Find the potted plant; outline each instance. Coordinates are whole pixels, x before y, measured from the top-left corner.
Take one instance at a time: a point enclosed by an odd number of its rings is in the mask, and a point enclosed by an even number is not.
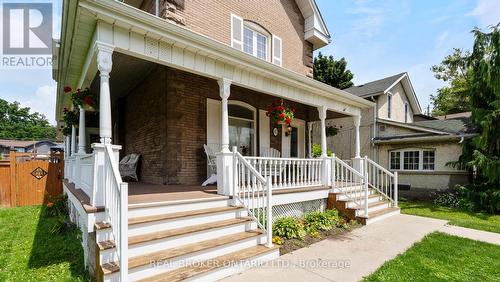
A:
[[[63,129],[62,130],[63,135],[67,136],[71,135],[71,129],[73,125],[77,125],[79,120],[78,110],[74,110],[70,111],[68,108],[64,108],[63,111],[64,115],[63,118],[65,125]]]
[[[282,98],[270,104],[267,109],[266,115],[271,118],[271,120],[274,124],[287,125],[289,132],[292,128],[290,124],[294,119],[295,109],[286,103],[285,104]]]
[[[69,94],[71,97],[72,102],[76,109],[77,108],[81,107],[83,108],[87,111],[94,111],[98,106],[98,97],[95,93],[91,92],[89,88],[85,88],[84,90],[78,89],[74,92],[72,92],[72,88],[68,86],[64,86],[64,92]]]

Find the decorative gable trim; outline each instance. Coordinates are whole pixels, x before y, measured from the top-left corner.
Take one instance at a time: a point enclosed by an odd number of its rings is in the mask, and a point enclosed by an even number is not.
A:
[[[330,35],[323,18],[315,1],[313,0],[295,0],[305,20],[304,27],[304,33],[305,39],[309,42],[313,44],[313,49],[315,50],[327,45],[331,42]]]
[[[386,94],[391,91],[391,89],[401,82],[402,85],[408,100],[412,108],[413,113],[416,114],[421,114],[422,110],[415,92],[411,82],[407,73],[405,73],[384,91],[383,93]]]

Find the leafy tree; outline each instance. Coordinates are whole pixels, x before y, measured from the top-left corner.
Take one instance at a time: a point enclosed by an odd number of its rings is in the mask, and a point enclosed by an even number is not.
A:
[[[500,32],[497,24],[488,34],[478,29],[473,30],[475,40],[472,53],[468,58],[469,67],[467,78],[467,82],[469,86],[468,94],[469,98],[467,102],[472,111],[472,119],[479,129],[479,135],[465,142],[462,155],[458,162],[475,171],[473,179],[473,185],[462,187],[461,191],[472,201],[476,208],[485,209],[491,212],[500,212],[500,94]]]
[[[470,111],[470,106],[468,102],[470,90],[469,80],[470,74],[471,76],[469,62],[470,52],[455,48],[452,54],[445,57],[445,58],[439,65],[435,65],[430,69],[436,74],[433,76],[450,84],[437,90],[437,95],[431,95],[431,100],[434,106],[432,114],[435,115],[443,115]]]
[[[49,123],[45,116],[37,112],[31,113],[29,107],[20,107],[19,102],[10,103],[6,100],[0,99],[0,138],[7,139],[24,139],[28,140],[43,139],[54,139],[56,136],[56,128]]]
[[[347,69],[347,62],[344,57],[339,60],[335,60],[333,56],[322,56],[321,51],[315,59],[314,57],[314,62],[313,69],[314,79],[330,85],[337,88],[344,89],[353,86],[353,75],[351,71]]]

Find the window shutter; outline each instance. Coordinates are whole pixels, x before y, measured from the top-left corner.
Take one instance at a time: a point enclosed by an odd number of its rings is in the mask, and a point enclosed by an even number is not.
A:
[[[272,62],[277,65],[280,66],[282,66],[282,39],[274,35],[272,35]]]
[[[242,44],[243,38],[243,19],[240,17],[233,14],[231,14],[231,46],[236,49],[241,50],[242,50],[243,42]]]

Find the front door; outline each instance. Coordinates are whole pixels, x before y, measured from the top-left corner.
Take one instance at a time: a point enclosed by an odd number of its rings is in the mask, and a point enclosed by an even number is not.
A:
[[[295,119],[291,124],[292,129],[289,133],[286,126],[282,126],[282,157],[301,158],[305,158],[305,121],[299,119]]]

